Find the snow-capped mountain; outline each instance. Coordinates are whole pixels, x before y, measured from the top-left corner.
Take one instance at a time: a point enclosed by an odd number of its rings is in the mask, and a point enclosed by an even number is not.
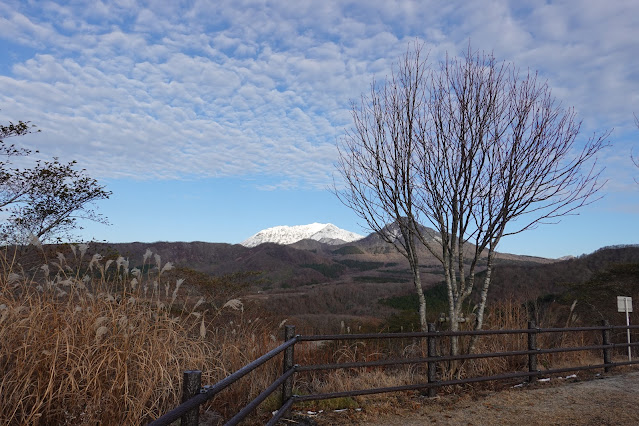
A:
[[[260,244],[268,242],[286,245],[294,243],[304,239],[312,239],[321,242],[335,245],[355,241],[364,238],[361,235],[339,228],[332,224],[313,223],[308,225],[290,226],[277,226],[260,231],[240,244],[247,247],[254,247]]]

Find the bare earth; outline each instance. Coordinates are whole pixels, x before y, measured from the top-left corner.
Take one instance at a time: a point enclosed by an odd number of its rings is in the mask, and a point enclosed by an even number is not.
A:
[[[585,381],[567,381],[560,386],[542,383],[526,388],[514,388],[477,397],[463,397],[447,396],[424,400],[413,410],[402,411],[397,414],[374,418],[364,412],[341,418],[333,417],[326,423],[320,420],[320,424],[354,424],[374,426],[401,425],[413,426],[430,424],[441,425],[622,425],[639,425],[639,372],[634,372],[608,376]]]

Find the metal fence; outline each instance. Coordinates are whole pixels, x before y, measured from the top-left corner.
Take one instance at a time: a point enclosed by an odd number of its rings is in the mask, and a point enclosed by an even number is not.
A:
[[[292,406],[299,402],[412,390],[426,390],[429,397],[435,396],[439,387],[516,378],[527,378],[529,382],[534,382],[541,376],[583,370],[602,369],[607,373],[612,367],[639,363],[635,360],[612,362],[612,351],[617,348],[639,347],[639,343],[612,343],[611,332],[618,330],[639,329],[639,326],[612,326],[606,321],[602,321],[602,326],[561,328],[538,328],[531,320],[527,329],[464,331],[436,331],[434,324],[429,324],[427,332],[320,335],[295,335],[295,327],[291,325],[285,326],[285,342],[214,385],[201,386],[201,372],[196,370],[184,372],[182,404],[149,424],[153,426],[168,425],[181,418],[181,426],[196,426],[199,421],[199,406],[244,376],[283,352],[283,374],[227,422],[227,426],[239,424],[267,398],[280,388],[282,393],[281,406],[266,425],[274,425],[289,412]],[[407,385],[308,395],[293,395],[293,375],[301,372],[369,367],[385,367],[399,365],[427,365],[426,382]],[[333,341],[353,341],[408,338],[413,339],[427,339],[427,357],[301,366],[295,363],[295,345],[302,342]],[[523,334],[527,335],[528,350],[523,350],[457,355],[436,355],[437,342],[443,338],[457,336],[502,335]],[[527,356],[527,370],[501,374],[449,380],[437,380],[438,363],[464,360],[508,357],[512,356]],[[602,364],[538,370],[538,355],[594,350],[601,350]],[[540,348],[537,343],[537,336],[547,333],[571,333],[576,332],[601,332],[601,344],[587,346]]]

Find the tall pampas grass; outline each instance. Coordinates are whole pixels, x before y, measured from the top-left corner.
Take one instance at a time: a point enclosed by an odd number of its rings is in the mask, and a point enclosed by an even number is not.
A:
[[[166,273],[174,267],[170,262],[161,265],[161,257],[154,255],[155,269],[144,268],[153,254],[149,251],[144,254],[142,272],[137,268],[129,269],[129,260],[122,258],[106,260],[98,254],[87,257],[88,245],[72,246],[70,260],[61,254],[34,272],[26,273],[6,249],[0,255],[0,424],[143,424],[180,404],[182,371],[190,369],[203,370],[203,384],[214,383],[278,343],[270,341],[266,323],[243,318],[242,302],[233,298],[226,307],[215,309],[202,298],[191,301],[181,291],[184,281],[165,278]],[[242,383],[229,399],[218,398],[209,409],[225,414],[258,393],[270,376],[277,375],[274,367],[251,382]],[[232,326],[219,327],[227,311],[234,322]],[[249,337],[258,333],[262,338]]]

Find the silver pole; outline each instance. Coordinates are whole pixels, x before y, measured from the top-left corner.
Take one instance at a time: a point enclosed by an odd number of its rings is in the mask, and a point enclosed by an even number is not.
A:
[[[626,316],[627,326],[629,327],[630,323],[629,322],[629,312],[628,301],[628,297],[624,297],[624,303]],[[628,327],[627,330],[627,341],[630,346],[631,340],[630,330]],[[632,347],[628,346],[628,360],[632,362],[631,352],[631,348]]]

